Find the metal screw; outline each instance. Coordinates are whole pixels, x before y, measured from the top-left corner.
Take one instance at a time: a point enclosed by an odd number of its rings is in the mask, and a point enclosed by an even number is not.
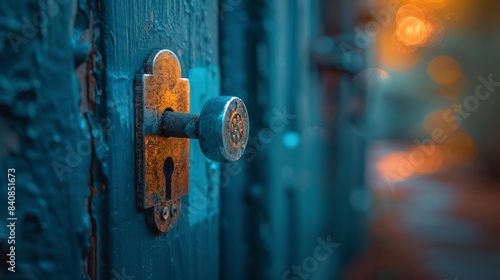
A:
[[[199,139],[200,146],[206,157],[212,160],[220,162],[234,162],[241,158],[245,150],[248,141],[249,133],[249,125],[248,114],[245,105],[242,100],[236,97],[226,96],[218,96],[207,101],[202,110],[200,115],[167,111],[163,114],[162,119],[161,128],[159,134],[165,137],[170,137]]]
[[[165,220],[167,220],[169,216],[169,209],[168,207],[164,207],[162,210],[162,218]]]
[[[174,203],[171,207],[171,214],[174,218],[177,214],[177,205],[175,204]]]

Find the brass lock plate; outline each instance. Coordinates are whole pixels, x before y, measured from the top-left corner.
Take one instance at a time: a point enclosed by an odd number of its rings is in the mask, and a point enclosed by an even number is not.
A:
[[[135,132],[136,154],[136,198],[138,207],[145,209],[147,221],[157,232],[168,232],[176,225],[181,209],[181,197],[188,194],[189,188],[189,166],[190,148],[189,139],[173,138],[168,138],[157,135],[162,114],[167,110],[178,112],[189,112],[190,104],[190,95],[189,80],[181,78],[181,67],[178,59],[174,53],[168,50],[154,51],[147,59],[142,73],[138,74],[135,81]]]

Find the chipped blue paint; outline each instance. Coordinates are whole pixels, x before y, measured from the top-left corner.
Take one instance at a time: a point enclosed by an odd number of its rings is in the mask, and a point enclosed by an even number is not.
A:
[[[16,273],[5,272],[5,261],[1,263],[0,279],[57,279],[63,275],[69,279],[82,279],[87,278],[86,255],[89,244],[89,215],[84,204],[89,195],[90,154],[73,154],[69,151],[78,151],[78,143],[88,140],[89,130],[79,109],[80,97],[71,42],[72,38],[69,30],[73,29],[74,1],[56,1],[51,3],[59,9],[47,12],[47,2],[34,0],[2,1],[0,5],[0,36],[5,39],[0,43],[0,55],[2,62],[0,70],[0,172],[5,175],[7,168],[16,168]],[[5,245],[6,237],[6,208],[0,211],[0,239]],[[32,20],[43,12],[51,19],[39,24]],[[0,205],[6,205],[7,188],[1,187],[0,192]],[[65,172],[61,175],[53,166],[58,163],[65,166]]]
[[[99,195],[103,198],[101,208],[100,235],[102,247],[97,258],[102,261],[99,274],[101,278],[108,279],[125,269],[126,273],[136,279],[218,279],[219,269],[218,200],[211,201],[208,213],[192,214],[182,209],[180,218],[176,226],[171,232],[158,236],[154,235],[148,227],[142,210],[135,207],[134,149],[133,136],[134,113],[133,108],[133,83],[136,72],[140,70],[147,55],[154,49],[171,49],[179,58],[182,69],[182,77],[195,79],[191,83],[191,109],[200,108],[206,98],[219,93],[218,86],[218,29],[217,14],[208,12],[217,10],[217,0],[193,1],[171,1],[155,0],[133,1],[118,0],[116,1],[102,1],[104,28],[101,32],[106,64],[104,103],[117,108],[111,112],[104,112],[103,117],[109,118],[115,130],[107,134],[108,154],[105,182],[107,183],[106,190],[101,190]],[[192,188],[202,190],[208,181],[207,162],[196,144],[192,146],[191,162]],[[194,196],[183,197],[183,208],[190,203]],[[201,73],[201,80],[191,75],[197,72]],[[191,69],[208,69],[204,71]],[[197,187],[199,181],[202,187]]]

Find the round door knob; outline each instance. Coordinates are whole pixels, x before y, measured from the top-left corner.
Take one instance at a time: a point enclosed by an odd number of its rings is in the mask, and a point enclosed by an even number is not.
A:
[[[220,162],[234,162],[241,158],[246,148],[249,135],[249,122],[246,107],[242,100],[236,97],[228,96],[219,96],[210,99],[205,104],[200,115],[167,111],[163,114],[160,134],[166,137],[173,137],[199,139],[201,149],[207,158]]]

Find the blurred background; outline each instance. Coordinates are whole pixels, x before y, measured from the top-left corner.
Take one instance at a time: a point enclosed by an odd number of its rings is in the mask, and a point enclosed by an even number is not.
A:
[[[252,115],[252,134],[264,144],[254,161],[244,162],[245,176],[238,187],[223,190],[223,199],[236,201],[222,212],[222,235],[232,242],[222,252],[223,262],[233,268],[223,273],[228,279],[240,262],[232,258],[234,247],[249,242],[247,271],[253,279],[340,279],[498,279],[500,275],[500,233],[498,176],[500,123],[497,109],[499,105],[500,59],[499,3],[495,1],[403,0],[326,1],[253,1],[247,6],[249,18],[242,19],[238,11],[229,15],[221,24],[221,55],[224,93],[238,93],[257,114]],[[316,263],[310,259],[318,243],[317,238],[329,237],[339,245],[328,259]],[[230,77],[239,69],[234,59],[248,56],[248,48],[253,49],[255,65],[242,74],[246,79],[238,82]],[[272,130],[273,113],[285,110],[293,117],[284,129]],[[239,237],[226,224],[242,223],[244,229]],[[249,215],[243,222],[232,212],[238,206]],[[239,40],[241,48],[234,48],[234,40]],[[238,202],[243,195],[245,204]]]
[[[45,1],[23,0],[0,4],[1,65],[0,80],[0,171],[18,166],[18,278],[5,272],[8,230],[0,229],[2,245],[2,278],[11,279],[355,279],[500,279],[500,2],[492,0],[258,0],[108,1]],[[133,80],[146,55],[154,48],[171,48],[180,58],[183,76],[191,80],[191,110],[198,110],[209,95],[236,95],[244,101],[250,114],[250,138],[245,156],[237,163],[217,165],[203,159],[197,143],[191,144],[191,191],[183,201],[184,213],[174,231],[163,236],[152,236],[145,226],[143,211],[135,208],[133,131],[134,127]],[[11,32],[24,32],[24,16],[54,6],[59,7],[32,37],[11,37]],[[91,139],[90,152],[78,152],[80,160],[75,166],[53,166],[73,154],[67,147],[79,148],[82,139]],[[2,187],[1,200],[6,201],[8,192]]]

